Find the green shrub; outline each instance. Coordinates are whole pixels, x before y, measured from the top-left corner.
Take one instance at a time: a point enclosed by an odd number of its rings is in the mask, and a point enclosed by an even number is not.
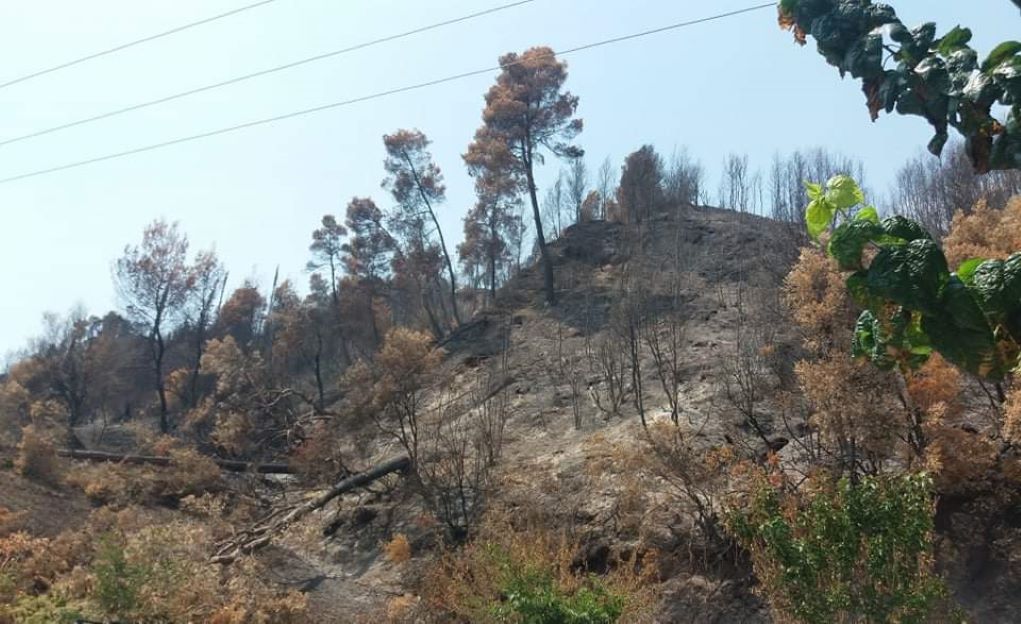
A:
[[[39,595],[21,595],[12,604],[7,607],[0,606],[0,621],[4,621],[5,617],[19,624],[73,624],[83,618],[83,613],[58,594],[51,593]]]
[[[945,601],[946,587],[932,569],[933,504],[930,479],[925,473],[898,477],[868,477],[853,485],[845,479],[835,483],[826,483],[812,493],[785,494],[764,483],[754,495],[748,506],[730,513],[729,524],[731,531],[751,555],[755,571],[766,597],[775,610],[795,621],[810,623],[855,622],[927,622]]]
[[[524,624],[612,624],[618,621],[625,605],[623,597],[613,594],[595,577],[588,578],[584,585],[569,593],[558,587],[552,575],[536,571],[510,570],[501,592],[506,598],[505,602],[494,606],[492,612],[497,621],[509,621]]]
[[[109,533],[100,539],[98,551],[92,569],[96,578],[95,598],[103,609],[108,613],[122,615],[130,614],[137,611],[140,605],[140,594],[149,572],[141,566],[130,563],[126,557],[124,543]]]

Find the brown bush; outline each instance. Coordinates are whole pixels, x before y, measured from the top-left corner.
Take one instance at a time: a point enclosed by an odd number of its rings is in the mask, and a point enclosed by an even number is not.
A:
[[[977,203],[972,213],[966,215],[962,210],[955,214],[949,233],[944,240],[944,252],[952,268],[961,262],[970,258],[1004,259],[1011,254],[1021,250],[1021,197],[1015,197],[1001,210],[989,207],[985,199]]]
[[[411,559],[412,553],[410,542],[405,534],[401,533],[394,536],[384,547],[384,554],[387,560],[398,565]]]
[[[958,428],[934,424],[926,427],[929,443],[926,449],[926,469],[933,475],[936,488],[939,492],[949,494],[987,490],[990,485],[990,480],[998,464],[998,445],[984,435]]]
[[[129,465],[110,463],[83,465],[68,475],[67,482],[83,491],[89,499],[96,503],[120,505],[158,503],[217,491],[223,487],[222,471],[211,459],[190,448],[174,448],[167,453],[172,459],[170,466]]]
[[[74,605],[74,612],[91,620],[113,620],[158,622],[216,622],[221,624],[294,623],[307,621],[305,597],[296,591],[279,591],[262,580],[266,572],[253,560],[244,560],[226,569],[207,561],[213,538],[207,525],[179,519],[166,522],[166,518],[133,507],[116,513],[103,508],[93,513],[85,527],[50,540],[35,538],[22,533],[0,539],[0,575],[12,581],[0,584],[0,621],[55,621],[71,612],[61,605]]]
[[[1021,384],[1016,384],[1009,395],[1004,406],[1004,427],[1003,434],[1006,439],[1016,444],[1021,444]]]
[[[62,481],[62,471],[55,445],[48,439],[39,433],[34,425],[28,425],[22,429],[21,439],[17,446],[17,455],[14,462],[15,470],[23,476],[50,485],[59,485]]]

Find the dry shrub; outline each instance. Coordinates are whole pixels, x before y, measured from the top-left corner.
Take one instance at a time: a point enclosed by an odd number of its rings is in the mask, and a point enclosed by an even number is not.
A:
[[[812,410],[810,423],[821,435],[822,440],[834,454],[842,469],[859,470],[865,461],[871,470],[893,454],[897,441],[903,434],[907,422],[905,414],[894,405],[892,399],[898,395],[889,376],[866,362],[851,359],[848,354],[839,348],[822,358],[796,363],[795,370],[799,384]]]
[[[642,437],[624,442],[610,442],[597,433],[586,447],[587,462],[586,470],[591,477],[616,475],[614,520],[616,531],[628,534],[637,533],[654,519],[651,514],[658,508],[665,512],[667,517],[685,517],[690,524],[680,527],[670,526],[670,530],[688,532],[693,526],[696,532],[687,537],[700,539],[702,543],[692,540],[692,545],[698,544],[700,550],[708,551],[723,547],[726,542],[718,513],[721,500],[726,488],[729,471],[736,458],[730,446],[715,447],[694,445],[683,429],[667,421],[660,420],[650,424]],[[652,496],[653,491],[662,496]]]
[[[228,412],[217,415],[211,436],[212,441],[222,450],[233,455],[244,455],[252,449],[254,429],[246,415],[236,412]]]
[[[406,621],[414,612],[420,601],[416,596],[409,594],[392,597],[387,603],[386,610],[386,621],[389,623],[397,623]]]
[[[837,345],[846,349],[848,341],[843,339],[849,336],[854,317],[846,292],[845,280],[832,260],[816,248],[804,248],[797,263],[785,279],[784,295],[794,320],[805,330],[807,346],[811,349],[825,351]]]
[[[960,412],[960,397],[962,376],[959,370],[951,365],[938,353],[934,352],[924,365],[919,369],[910,373],[906,378],[907,390],[915,407],[921,410],[934,419],[943,419],[953,417]]]
[[[397,564],[401,564],[411,559],[412,555],[412,551],[410,543],[406,535],[401,532],[392,538],[384,547],[384,554],[386,559],[391,562]]]
[[[293,451],[288,458],[289,463],[303,476],[305,481],[309,483],[334,483],[340,475],[349,473],[343,462],[343,457],[340,449],[342,445],[341,434],[333,424],[320,421],[311,427],[307,436]]]
[[[565,533],[553,531],[546,527],[519,527],[491,514],[475,539],[457,551],[449,553],[426,573],[420,589],[423,613],[409,612],[403,621],[417,621],[425,612],[444,621],[496,622],[519,621],[552,622],[567,621],[557,614],[573,611],[575,619],[569,621],[601,623],[618,622],[636,623],[652,621],[651,609],[655,595],[652,585],[657,566],[638,556],[611,556],[610,572],[600,576],[590,574],[578,563],[579,543]]]
[[[0,538],[22,528],[23,521],[27,515],[26,511],[13,512],[8,508],[0,506]]]
[[[81,489],[89,499],[97,503],[125,505],[136,503],[158,503],[218,491],[223,485],[221,469],[211,459],[191,448],[176,448],[169,451],[172,462],[169,466],[133,465],[110,463],[83,465],[67,476],[68,483]]]
[[[133,507],[116,513],[103,509],[94,513],[85,527],[50,540],[16,534],[0,540],[0,576],[12,581],[0,584],[0,621],[49,622],[71,615],[97,621],[180,622],[216,622],[221,624],[294,623],[307,621],[305,597],[296,591],[280,591],[261,580],[266,574],[254,560],[243,560],[227,569],[210,563],[207,555],[213,539],[207,526],[193,521],[164,519]]]
[[[949,233],[944,240],[944,252],[951,266],[955,266],[970,258],[1004,259],[1011,254],[1021,250],[1021,197],[1013,197],[1002,210],[991,208],[985,200],[978,202],[973,212],[967,215],[960,211],[955,214]]]
[[[21,427],[27,422],[31,396],[27,389],[13,377],[13,374],[9,374],[8,378],[0,383],[0,442],[13,444]]]
[[[1021,444],[1021,383],[1015,385],[1008,397],[1004,407],[1004,420],[1003,435],[1009,441],[1015,444]]]
[[[925,453],[926,470],[933,475],[936,487],[939,492],[949,494],[988,489],[993,472],[997,467],[999,454],[997,445],[985,436],[962,429],[938,424],[933,424],[926,427],[928,442]]]
[[[22,429],[21,439],[17,446],[17,455],[14,462],[15,470],[23,476],[50,485],[59,485],[62,480],[62,471],[55,445],[38,431],[35,425],[28,425]]]

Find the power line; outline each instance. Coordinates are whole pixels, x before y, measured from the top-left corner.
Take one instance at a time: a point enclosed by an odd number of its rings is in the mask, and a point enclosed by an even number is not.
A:
[[[85,118],[7,139],[0,140],[0,146],[6,145],[30,139],[124,114],[248,80],[286,70],[310,63],[330,58],[447,26],[452,25],[533,2],[536,0],[521,0],[502,5],[460,17],[439,22],[400,33],[368,41],[344,48],[328,52],[210,84]]]
[[[519,60],[511,63],[475,70],[340,101],[266,118],[259,119],[209,131],[131,149],[0,179],[1,184],[57,172],[155,150],[179,144],[194,141],[323,111],[459,80],[499,70],[523,62]],[[740,9],[613,38],[599,41],[555,52],[552,55],[561,56],[708,22],[718,20],[775,6],[774,1]]]
[[[206,24],[275,2],[277,0],[263,0],[251,4],[235,8],[229,11],[178,26],[169,30],[154,34],[84,56],[1,83],[0,89],[4,88],[95,59],[174,34],[202,25]]]

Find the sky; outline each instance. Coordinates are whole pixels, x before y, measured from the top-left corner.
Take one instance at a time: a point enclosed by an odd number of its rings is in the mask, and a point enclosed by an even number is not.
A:
[[[94,315],[117,308],[110,267],[126,245],[138,243],[145,225],[158,217],[179,222],[195,250],[214,247],[230,271],[232,287],[249,277],[268,289],[274,269],[304,288],[310,235],[324,213],[342,214],[352,196],[371,196],[385,209],[391,202],[379,185],[384,175],[382,135],[400,128],[419,128],[431,138],[434,157],[444,171],[449,192],[439,220],[452,247],[461,237],[463,215],[473,201],[472,185],[460,158],[480,121],[483,97],[496,72],[133,156],[0,185],[0,356],[19,348],[40,331],[42,314],[83,304]],[[578,96],[585,129],[578,139],[592,171],[608,156],[617,168],[627,153],[648,142],[665,154],[682,145],[705,164],[712,189],[727,153],[748,153],[753,166],[765,167],[774,154],[821,145],[865,161],[869,187],[884,189],[904,161],[917,155],[932,134],[923,119],[892,116],[870,123],[858,83],[840,77],[809,45],[802,48],[777,27],[773,8],[569,55],[567,88]],[[32,140],[0,146],[0,178],[495,65],[499,55],[541,44],[561,49],[758,4],[751,0],[696,2],[657,0],[536,0],[528,4],[466,22]],[[250,72],[494,7],[507,0],[277,0],[264,6],[0,90],[0,140]],[[0,3],[0,82],[247,4],[252,0],[36,0]],[[892,3],[907,25],[936,20],[941,32],[959,23],[972,28],[980,55],[1005,39],[1016,38],[1021,15],[1009,0],[896,0]],[[560,165],[549,160],[539,175],[540,186],[550,183]]]

